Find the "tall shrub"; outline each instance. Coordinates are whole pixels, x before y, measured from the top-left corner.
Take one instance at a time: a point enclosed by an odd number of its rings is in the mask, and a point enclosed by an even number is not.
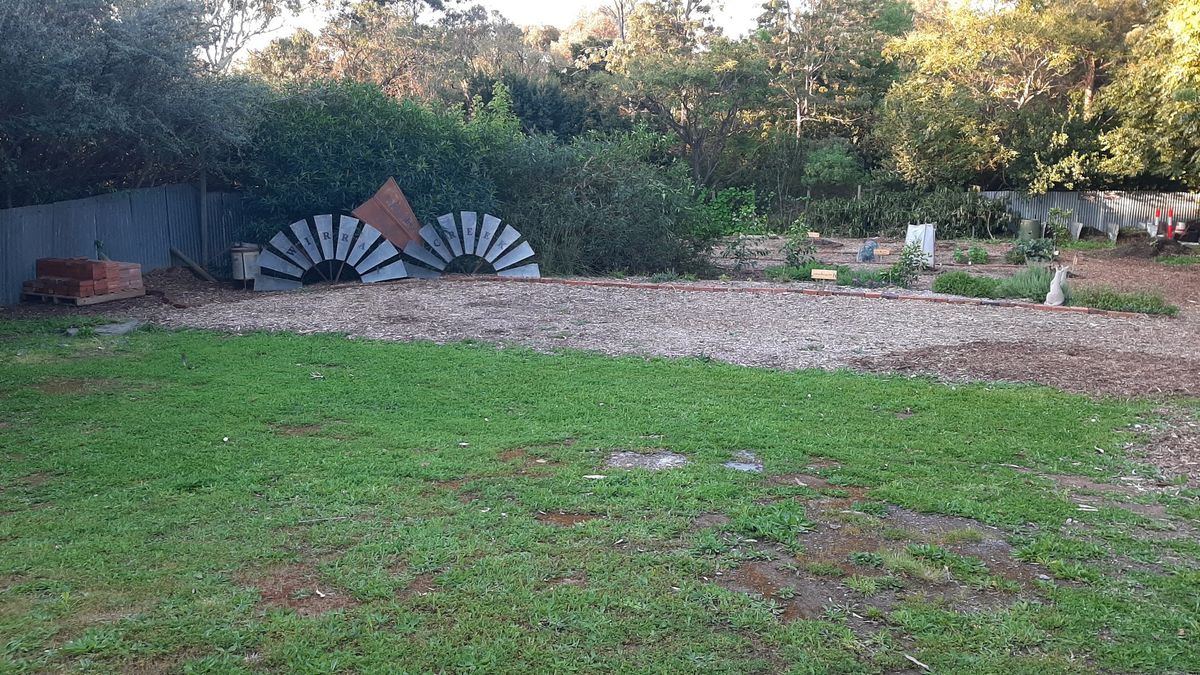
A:
[[[701,264],[699,253],[703,245],[691,236],[699,204],[685,166],[679,164],[661,165],[651,160],[661,155],[663,138],[654,134],[642,131],[620,134],[586,134],[566,144],[555,143],[552,137],[538,135],[512,147],[498,168],[500,212],[529,238],[547,272],[563,274],[601,274],[616,271],[636,273],[694,269]]]
[[[502,90],[469,121],[458,112],[435,112],[413,101],[394,101],[372,85],[345,81],[318,81],[291,86],[269,107],[235,176],[249,195],[258,235],[267,236],[292,220],[319,213],[352,209],[370,196],[390,176],[394,176],[410,198],[415,212],[424,220],[451,210],[493,210],[496,204],[490,157],[503,153],[519,139],[516,121],[507,110],[508,100]]]

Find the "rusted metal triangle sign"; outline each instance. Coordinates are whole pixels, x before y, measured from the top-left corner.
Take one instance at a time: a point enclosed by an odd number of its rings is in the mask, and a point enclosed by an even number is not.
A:
[[[355,217],[371,225],[381,233],[384,237],[401,250],[410,242],[418,239],[421,226],[406,197],[394,178],[389,178],[374,196],[355,209],[352,213]]]

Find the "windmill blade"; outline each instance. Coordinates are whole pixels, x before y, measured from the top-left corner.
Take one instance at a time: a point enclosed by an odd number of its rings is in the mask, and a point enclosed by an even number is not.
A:
[[[434,255],[422,244],[414,240],[404,247],[403,253],[407,256],[419,261],[440,272],[444,270],[447,262]]]
[[[501,220],[489,214],[484,214],[483,222],[479,229],[479,237],[476,243],[474,254],[481,257],[486,253],[496,233],[500,228]]]
[[[304,252],[314,264],[320,262],[324,259],[319,250],[314,240],[306,220],[301,220],[292,224],[290,228],[296,239],[300,244]]]
[[[493,264],[494,269],[499,271],[523,261],[533,256],[534,252],[532,248],[528,242],[522,242],[521,244],[508,253],[496,260]]]
[[[260,252],[258,259],[260,268],[291,277],[302,278],[307,269],[298,266],[280,256],[268,249],[265,249]]]
[[[540,278],[540,270],[538,264],[535,263],[511,268],[497,272],[497,276],[504,277],[531,278]]]
[[[374,227],[364,224],[362,231],[352,247],[350,254],[347,258],[347,263],[356,267],[359,262],[366,256],[373,245],[383,237]]]
[[[438,222],[441,232],[450,245],[450,249],[454,258],[463,255],[463,249],[461,241],[461,233],[453,215],[449,213],[439,217]]]
[[[313,263],[301,249],[289,239],[282,230],[269,240],[269,246],[282,253],[284,257],[295,265],[305,270],[309,269]]]
[[[363,283],[373,283],[383,281],[398,280],[408,276],[407,269],[402,260],[396,260],[360,277]],[[390,242],[386,242],[388,246],[394,247]]]
[[[483,257],[490,263],[494,263],[497,257],[520,238],[520,233],[510,226],[506,225],[487,252]]]
[[[477,212],[461,211],[460,218],[461,223],[460,228],[462,236],[464,253],[473,255],[475,251],[478,225],[477,225]]]
[[[254,280],[254,291],[263,291],[292,290],[303,287],[302,281],[297,280],[287,279],[261,274]]]
[[[448,264],[455,257],[438,232],[439,228],[432,225],[425,225],[420,231],[421,237],[431,251],[439,257]]]
[[[322,257],[322,260],[330,260],[334,258],[335,250],[335,246],[333,224],[333,216],[329,214],[315,216],[313,218],[317,233],[318,240]]]
[[[367,256],[354,266],[356,270],[362,276],[389,260],[398,257],[400,253],[391,242],[384,240]]]
[[[336,238],[337,239],[335,252],[333,258],[339,260],[346,261],[353,246],[354,240],[360,221],[355,218],[347,216],[341,216],[338,224]]]

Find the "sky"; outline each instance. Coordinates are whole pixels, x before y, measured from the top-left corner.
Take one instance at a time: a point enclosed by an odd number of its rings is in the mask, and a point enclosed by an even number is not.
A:
[[[466,0],[466,5],[480,4],[490,10],[498,11],[518,26],[552,24],[563,29],[575,21],[581,12],[594,10],[603,4],[602,0]],[[757,16],[761,13],[762,0],[713,0],[714,14],[717,24],[721,26],[727,36],[735,37],[747,33],[754,27]],[[261,36],[250,45],[251,50],[262,48],[273,39],[287,35],[297,28],[305,28],[316,33],[324,22],[323,12],[309,12],[304,15],[290,18],[281,29],[265,36]]]

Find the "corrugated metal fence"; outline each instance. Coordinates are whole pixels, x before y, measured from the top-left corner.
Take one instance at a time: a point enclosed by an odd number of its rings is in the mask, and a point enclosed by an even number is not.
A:
[[[36,258],[83,256],[96,258],[100,249],[113,260],[141,263],[144,272],[172,265],[169,249],[174,247],[198,262],[201,257],[200,192],[191,185],[174,185],[121,192],[83,199],[4,210],[0,213],[0,305],[19,302],[22,281],[34,278]],[[218,268],[227,265],[225,250],[242,236],[245,223],[241,195],[236,193],[209,192],[206,199],[209,259],[206,263]]]
[[[1164,220],[1169,209],[1173,209],[1176,220],[1200,218],[1200,194],[1180,192],[1173,193],[1097,191],[1053,192],[1031,197],[1015,192],[983,192],[988,197],[1005,199],[1011,212],[1021,217],[1045,222],[1052,207],[1072,211],[1069,221],[1082,223],[1086,227],[1114,235],[1122,228],[1143,228],[1146,224],[1154,222],[1156,209],[1161,209]]]

